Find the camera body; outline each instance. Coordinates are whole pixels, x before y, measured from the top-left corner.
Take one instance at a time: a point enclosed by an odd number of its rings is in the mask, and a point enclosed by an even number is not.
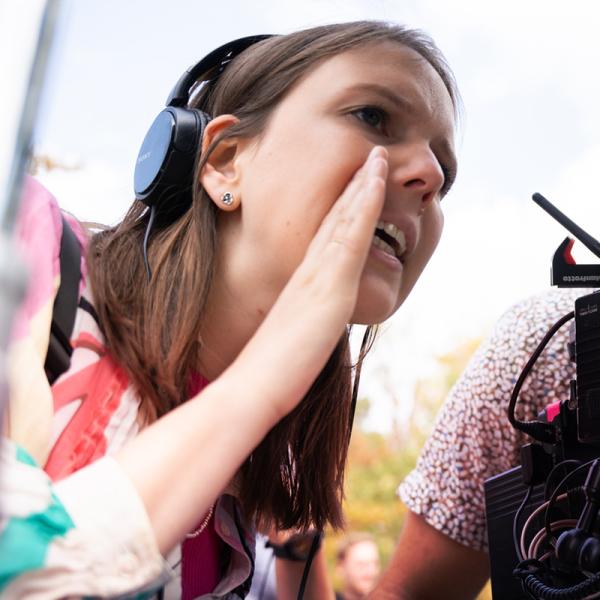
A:
[[[520,562],[514,542],[513,526],[520,506],[530,487],[531,491],[521,523],[548,499],[547,495],[552,488],[548,483],[552,470],[565,461],[576,461],[583,464],[600,456],[600,323],[600,291],[579,297],[575,302],[575,326],[570,330],[569,355],[574,362],[576,378],[570,384],[570,398],[566,398],[557,406],[547,407],[539,418],[551,425],[555,432],[555,443],[533,441],[521,447],[521,465],[488,479],[485,483],[485,496],[492,590],[494,599],[532,599],[523,591],[521,583],[512,573]],[[558,507],[556,517],[578,519],[586,506],[582,495],[570,499],[567,507]],[[541,531],[544,527],[544,513],[540,512],[529,524],[528,531]]]
[[[600,452],[600,292],[585,293],[582,289],[582,295],[575,300],[568,346],[569,356],[574,363],[575,378],[570,382],[570,396],[544,408],[535,424],[510,421],[513,425],[532,436],[532,441],[521,447],[521,465],[485,480],[485,498],[493,600],[565,597],[574,598],[600,597],[595,595],[600,589],[600,472]],[[552,266],[552,284],[561,287],[600,287],[600,265],[576,265],[570,254],[573,240],[566,237],[555,253]],[[545,204],[533,199],[570,230],[600,257],[600,245],[587,234],[541,197]]]

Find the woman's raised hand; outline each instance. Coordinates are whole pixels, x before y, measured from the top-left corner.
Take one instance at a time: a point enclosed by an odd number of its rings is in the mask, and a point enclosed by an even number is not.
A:
[[[197,524],[199,518],[206,513],[248,455],[272,427],[300,402],[324,366],[350,319],[356,303],[361,275],[384,200],[387,161],[385,148],[375,148],[327,215],[309,247],[307,253],[262,324],[234,362],[216,380],[193,399],[183,404],[146,429],[120,452],[117,458],[133,484],[145,506],[161,550],[167,551]]]
[[[374,147],[364,164],[356,173],[323,221],[300,264],[262,324],[234,363],[234,367],[249,367],[253,385],[262,382],[267,386],[266,397],[272,397],[276,420],[288,413],[300,401],[322,369],[351,318],[356,304],[361,276],[384,201],[387,170],[387,151],[381,147]],[[277,397],[273,398],[273,391],[277,390]]]

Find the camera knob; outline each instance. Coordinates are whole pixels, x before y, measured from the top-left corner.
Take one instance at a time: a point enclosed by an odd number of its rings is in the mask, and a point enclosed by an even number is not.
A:
[[[590,535],[581,529],[575,528],[563,532],[559,537],[557,541],[555,553],[557,559],[562,563],[569,566],[577,567],[580,551],[584,543]]]
[[[595,573],[600,571],[600,537],[592,536],[584,541],[579,554],[579,565],[582,570]]]

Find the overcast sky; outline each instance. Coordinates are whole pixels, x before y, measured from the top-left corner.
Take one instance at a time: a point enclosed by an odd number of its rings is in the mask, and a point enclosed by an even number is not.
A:
[[[375,403],[369,425],[384,431],[389,423],[389,399],[376,378],[379,365],[386,364],[402,406],[408,412],[415,378],[430,373],[432,356],[450,349],[466,338],[483,335],[503,310],[518,299],[548,287],[551,256],[566,232],[529,200],[532,193],[539,190],[595,237],[600,237],[598,179],[600,160],[600,42],[600,14],[597,2],[505,1],[501,3],[464,0],[360,0],[216,2],[176,0],[165,1],[73,0],[64,2],[65,9],[37,139],[37,149],[79,169],[75,171],[54,171],[41,177],[63,205],[81,218],[114,223],[131,201],[133,164],[142,138],[178,76],[191,64],[220,44],[240,36],[258,33],[280,33],[327,22],[366,19],[390,20],[426,30],[436,41],[454,69],[465,105],[459,145],[459,175],[454,189],[444,201],[446,228],[438,251],[407,303],[384,328],[385,332],[364,372],[364,391]],[[591,260],[586,252],[573,252],[582,261]]]

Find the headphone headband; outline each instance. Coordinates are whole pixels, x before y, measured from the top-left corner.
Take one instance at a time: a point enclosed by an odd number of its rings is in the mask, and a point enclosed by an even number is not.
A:
[[[194,65],[189,68],[180,78],[172,90],[167,99],[166,106],[185,106],[189,99],[189,93],[191,88],[197,81],[200,75],[203,73],[217,69],[213,76],[205,81],[213,81],[217,79],[224,70],[231,60],[252,45],[273,36],[266,34],[240,38],[227,43],[215,49]]]

